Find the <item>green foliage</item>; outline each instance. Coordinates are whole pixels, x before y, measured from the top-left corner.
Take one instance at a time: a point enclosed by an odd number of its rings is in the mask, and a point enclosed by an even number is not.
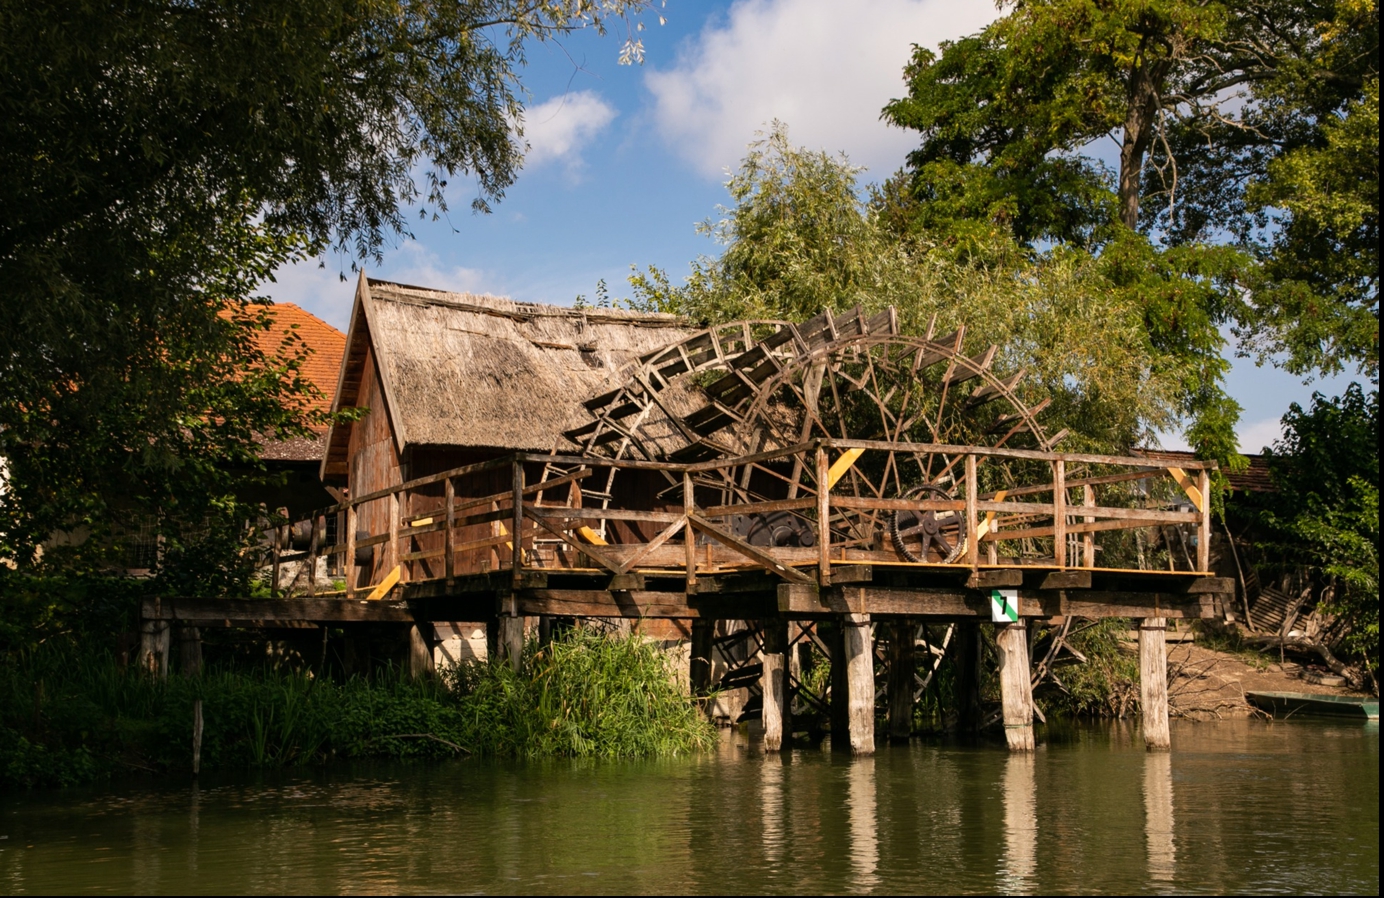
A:
[[[1056,670],[1057,680],[1045,682],[1034,698],[1047,714],[1121,719],[1138,707],[1140,682],[1137,654],[1121,647],[1121,638],[1129,629],[1129,620],[1112,618],[1086,624],[1074,629],[1067,640],[1070,645],[1085,656],[1085,663],[1062,666]]]
[[[467,718],[469,744],[479,752],[490,755],[532,757],[551,756],[625,758],[681,754],[709,748],[715,741],[714,731],[684,691],[675,684],[667,656],[652,643],[635,638],[615,638],[583,629],[541,647],[535,641],[527,644],[519,673],[504,662],[464,665],[452,670],[449,679]]]
[[[941,46],[940,54],[918,47],[906,72],[908,94],[885,107],[886,119],[921,135],[906,172],[886,191],[891,229],[966,246],[1004,234],[1028,249],[1055,243],[1096,250],[1119,238],[1120,225],[1173,246],[1220,245],[1238,250],[1234,286],[1205,310],[1217,326],[1234,322],[1244,349],[1301,374],[1355,367],[1378,377],[1378,12],[1373,0],[1251,0],[1239,3],[1166,0],[1095,3],[1085,0],[1004,3],[1008,12],[977,34]],[[1206,279],[1192,267],[1176,265],[1175,277],[1196,290]],[[1096,155],[1111,140],[1120,148],[1114,171]],[[1194,431],[1219,427],[1214,409]]]
[[[715,733],[688,696],[673,684],[664,654],[639,639],[614,639],[579,631],[542,649],[530,644],[519,675],[506,664],[474,664],[455,669],[439,680],[414,682],[391,669],[371,678],[352,677],[340,682],[288,670],[215,668],[198,677],[172,677],[164,682],[118,666],[110,655],[62,638],[10,655],[0,672],[0,782],[8,786],[71,785],[129,770],[184,771],[191,769],[193,702],[203,701],[202,769],[301,766],[339,758],[429,759],[478,754],[512,757],[645,757],[686,753],[711,747]]]
[[[301,346],[260,354],[255,338],[269,312],[249,305],[254,290],[281,266],[331,246],[352,258],[377,257],[386,240],[407,232],[405,206],[445,212],[448,178],[474,178],[478,209],[501,197],[521,165],[523,102],[519,77],[527,46],[589,26],[601,30],[648,7],[648,0],[562,0],[532,4],[501,0],[422,4],[375,0],[327,0],[310,3],[62,0],[0,7],[0,455],[8,464],[8,486],[0,500],[0,556],[27,565],[37,545],[56,532],[110,546],[107,524],[141,515],[157,517],[165,537],[219,527],[244,516],[228,507],[233,470],[253,469],[259,439],[303,436],[322,419],[302,412]],[[103,565],[88,554],[74,561],[48,559],[88,570]],[[642,51],[631,29],[624,56],[637,59]],[[181,554],[186,559],[210,557],[205,542]]]
[[[1354,362],[1375,381],[1378,377],[1379,177],[1379,83],[1377,75],[1366,82],[1361,98],[1347,103],[1343,117],[1329,116],[1323,123],[1319,142],[1284,153],[1269,164],[1266,177],[1251,185],[1247,195],[1253,210],[1283,209],[1288,214],[1280,229],[1267,241],[1265,276],[1252,298],[1258,315],[1248,320],[1243,335],[1263,352],[1282,351],[1287,370],[1305,374],[1314,371],[1337,372]]]
[[[1260,518],[1270,534],[1262,548],[1276,568],[1304,567],[1322,587],[1323,609],[1342,616],[1352,629],[1345,648],[1375,671],[1379,658],[1379,505],[1378,394],[1353,383],[1343,396],[1329,399],[1317,393],[1309,410],[1294,404],[1283,420],[1285,436],[1267,455],[1277,492],[1268,497]]]
[[[794,147],[779,124],[753,147],[727,186],[736,204],[700,229],[725,247],[721,257],[696,260],[686,284],[677,287],[657,268],[631,277],[636,308],[678,312],[697,320],[717,323],[742,318],[806,319],[823,309],[898,307],[905,333],[923,333],[935,315],[938,334],[966,324],[970,351],[998,344],[1001,370],[1025,369],[1031,397],[1054,399],[1044,419],[1050,430],[1071,429],[1070,448],[1121,451],[1188,417],[1203,451],[1227,461],[1234,457],[1233,428],[1239,409],[1219,388],[1226,367],[1218,324],[1225,319],[1240,256],[1232,251],[1194,246],[1161,252],[1141,236],[1121,230],[1100,254],[1067,245],[1040,252],[1025,249],[1005,235],[971,233],[967,238],[901,235],[889,226],[890,217],[906,214],[888,184],[867,204],[859,198],[858,170],[845,159]]]

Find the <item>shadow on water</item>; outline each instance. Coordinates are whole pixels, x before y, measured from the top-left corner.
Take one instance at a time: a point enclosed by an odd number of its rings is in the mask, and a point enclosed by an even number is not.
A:
[[[1137,729],[1119,725],[1054,727],[1034,756],[1014,756],[992,746],[928,742],[882,747],[874,758],[853,760],[816,748],[763,756],[755,745],[727,738],[713,755],[638,763],[458,761],[419,766],[357,765],[301,774],[225,775],[176,784],[133,781],[103,789],[0,797],[0,889],[9,894],[93,891],[189,894],[236,892],[760,893],[1347,892],[1378,892],[1378,729],[1335,724],[1236,722],[1175,725],[1172,753],[1145,753]]]

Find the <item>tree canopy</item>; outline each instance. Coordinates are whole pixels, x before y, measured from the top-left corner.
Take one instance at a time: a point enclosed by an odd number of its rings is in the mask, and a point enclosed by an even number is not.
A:
[[[317,0],[301,3],[146,0],[60,0],[54,3],[0,5],[0,369],[0,456],[8,460],[9,486],[0,501],[0,551],[23,559],[48,532],[94,521],[113,494],[162,506],[178,488],[193,496],[199,475],[252,457],[256,434],[296,435],[314,423],[297,410],[296,349],[265,358],[253,350],[257,314],[221,314],[252,302],[255,287],[285,262],[332,246],[353,258],[377,257],[386,241],[407,231],[408,208],[435,214],[446,209],[450,181],[469,180],[477,209],[501,198],[522,165],[524,91],[519,77],[527,46],[585,27],[626,26],[625,59],[638,58],[637,17],[650,0],[477,0],[420,4],[383,0]],[[202,494],[224,494],[203,481]]]
[[[1070,429],[1067,448],[1121,451],[1174,424],[1192,408],[1202,411],[1205,441],[1226,457],[1233,453],[1233,408],[1215,418],[1216,402],[1229,402],[1214,388],[1225,363],[1220,354],[1221,338],[1205,312],[1219,292],[1217,259],[1197,249],[1171,261],[1135,236],[1097,255],[1077,247],[1058,247],[1035,255],[1007,239],[990,238],[975,252],[959,256],[937,241],[916,235],[902,238],[888,226],[887,198],[862,199],[858,170],[846,158],[793,146],[783,125],[777,124],[750,151],[727,185],[734,205],[699,227],[722,246],[720,256],[696,260],[686,284],[673,286],[664,272],[653,269],[632,278],[636,306],[680,313],[708,323],[747,318],[805,319],[825,309],[898,307],[904,331],[921,334],[935,315],[940,329],[965,324],[972,352],[996,343],[1002,367],[1029,371],[1025,389],[1054,403],[1045,415],[1051,430]],[[1202,264],[1203,279],[1188,282],[1180,273],[1189,266]]]
[[[906,74],[909,94],[885,107],[885,119],[921,135],[898,193],[913,201],[901,223],[910,230],[964,236],[1001,230],[1026,247],[1063,244],[1098,248],[1120,238],[1119,227],[1143,233],[1162,246],[1225,245],[1243,253],[1234,294],[1209,311],[1218,323],[1235,323],[1244,349],[1301,374],[1359,368],[1377,380],[1378,13],[1372,0],[1256,0],[1234,3],[1199,0],[1138,0],[1101,4],[1086,0],[1039,0],[1008,4],[1008,13],[977,34],[943,45],[940,54],[918,47]],[[1102,160],[1102,147],[1119,147],[1114,167]]]

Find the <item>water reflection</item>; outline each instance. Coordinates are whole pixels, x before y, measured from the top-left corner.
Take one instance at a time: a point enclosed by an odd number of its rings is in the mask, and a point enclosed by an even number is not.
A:
[[[761,823],[761,837],[766,860],[775,863],[782,859],[784,840],[785,798],[784,791],[784,762],[782,753],[770,752],[765,754],[761,767],[760,789]]]
[[[850,863],[852,878],[849,891],[855,894],[872,892],[879,884],[878,868],[879,861],[878,824],[875,767],[875,758],[856,758],[851,762],[848,774],[848,822],[850,846]]]
[[[1173,795],[1172,784],[1172,758],[1169,752],[1148,752],[1145,759],[1143,787],[1149,879],[1155,882],[1173,882],[1176,872],[1176,849],[1174,839]]]
[[[1002,783],[1004,812],[1004,854],[1001,861],[1000,891],[1012,894],[1032,894],[1035,889],[1036,847],[1037,835],[1035,780],[1035,758],[1033,752],[1015,752],[1007,757]]]
[[[1035,893],[1378,893],[1378,734],[1359,727],[1232,722],[1182,729],[1174,722],[1177,753],[1151,753],[1113,727],[1083,727],[1029,757],[1009,756],[1002,749],[940,743],[884,746],[873,759],[847,762],[822,750],[764,757],[741,742],[713,755],[656,762],[504,763],[477,759],[435,765],[338,767],[325,771],[203,776],[200,786],[120,784],[106,789],[0,794],[0,894],[106,892],[147,894],[449,892],[565,894],[874,892]]]

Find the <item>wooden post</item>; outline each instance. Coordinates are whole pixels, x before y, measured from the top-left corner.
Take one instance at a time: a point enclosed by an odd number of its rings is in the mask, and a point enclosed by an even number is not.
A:
[[[202,654],[202,643],[199,629],[195,627],[179,627],[180,671],[185,676],[196,676],[201,672],[203,659]]]
[[[517,587],[521,582],[523,563],[522,532],[523,526],[523,492],[525,484],[525,473],[522,460],[516,457],[513,466],[512,491],[512,521],[511,528],[512,550],[511,564],[513,585]],[[522,621],[518,643],[522,646]],[[515,669],[518,670],[518,661],[514,660]]]
[[[1053,494],[1054,516],[1054,556],[1056,566],[1060,569],[1067,568],[1067,491],[1065,481],[1065,461],[1057,458],[1054,462],[1054,490]]]
[[[685,592],[690,595],[696,592],[697,583],[696,568],[696,535],[691,523],[691,517],[695,511],[693,482],[690,473],[685,472],[683,477],[684,491],[683,502],[686,519],[683,530],[685,545],[686,572],[685,577]]]
[[[1148,618],[1140,621],[1139,632],[1139,644],[1141,693],[1144,740],[1149,750],[1165,750],[1170,748],[1170,738],[1167,687],[1167,662],[1165,628],[1166,621],[1162,618]]]
[[[831,581],[830,542],[830,500],[829,467],[826,450],[818,446],[816,453],[816,476],[818,491],[817,509],[818,513],[819,579],[821,586],[829,585]]]
[[[978,537],[979,525],[977,507],[977,461],[975,455],[967,455],[965,459],[966,491],[966,525],[967,531],[966,540],[967,552],[966,562],[973,570],[977,568],[979,556]]]
[[[907,741],[912,734],[915,675],[914,633],[915,625],[911,619],[896,620],[890,625],[889,638],[889,660],[888,701],[889,739],[899,741]]]
[[[791,746],[792,736],[792,724],[787,675],[788,622],[781,619],[771,619],[763,622],[764,634],[764,648],[762,658],[761,688],[763,700],[762,720],[764,727],[763,751],[767,752],[778,751],[786,746]]]
[[[1211,488],[1209,470],[1203,469],[1199,472],[1198,485],[1202,498],[1201,519],[1198,525],[1198,536],[1197,559],[1198,571],[1205,573],[1210,571],[1211,500]]]
[[[999,625],[995,636],[999,655],[999,669],[1003,722],[1007,744],[1011,751],[1031,751],[1036,749],[1032,725],[1033,713],[1026,623],[1020,622]]]
[[[1083,566],[1087,568],[1096,568],[1094,536],[1093,532],[1087,531],[1082,534]],[[1087,483],[1083,488],[1083,507],[1092,508],[1096,506],[1094,488]],[[1084,522],[1089,524],[1095,521],[1094,517],[1088,515],[1083,518]]]
[[[416,680],[431,676],[435,671],[432,643],[424,629],[432,629],[432,624],[426,622],[414,623],[409,628],[409,673],[411,678]]]
[[[981,635],[979,623],[974,621],[957,622],[955,631],[957,675],[955,700],[958,710],[958,730],[967,735],[976,735],[979,731],[981,721],[980,690]]]
[[[197,697],[194,701],[194,712],[192,742],[192,772],[195,777],[200,773],[201,752],[204,726],[203,709],[203,700]]]
[[[320,533],[325,532],[325,516],[315,515],[310,519],[311,533],[309,544],[308,557],[305,562],[307,569],[307,595],[313,598],[316,594],[316,574],[320,542]]]
[[[344,568],[346,579],[346,598],[351,600],[355,597],[358,577],[356,556],[357,552],[356,543],[356,534],[358,523],[358,515],[356,505],[352,502],[346,510],[346,554]]]
[[[712,654],[714,643],[715,621],[697,618],[692,621],[691,644],[691,655],[689,664],[690,692],[695,697],[702,697],[710,693],[712,682]],[[691,533],[684,530],[690,541]]]
[[[502,656],[507,659],[511,667],[516,673],[520,671],[524,641],[524,619],[518,616],[502,615],[499,619],[499,650]]]
[[[387,556],[381,574],[387,574],[391,571],[400,563],[399,539],[400,501],[398,491],[391,493],[388,500],[388,547]]]
[[[275,598],[279,597],[279,587],[281,574],[282,536],[282,527],[274,526],[272,530],[271,543],[271,589],[270,594]]]
[[[444,497],[445,505],[444,566],[444,576],[449,587],[454,584],[455,572],[455,487],[453,478],[449,477],[445,479]]]
[[[848,750],[855,755],[871,755],[874,751],[874,708],[875,690],[872,627],[869,615],[847,614],[837,619],[837,636],[832,641],[833,656],[831,660],[832,690],[832,745],[835,750]]]

